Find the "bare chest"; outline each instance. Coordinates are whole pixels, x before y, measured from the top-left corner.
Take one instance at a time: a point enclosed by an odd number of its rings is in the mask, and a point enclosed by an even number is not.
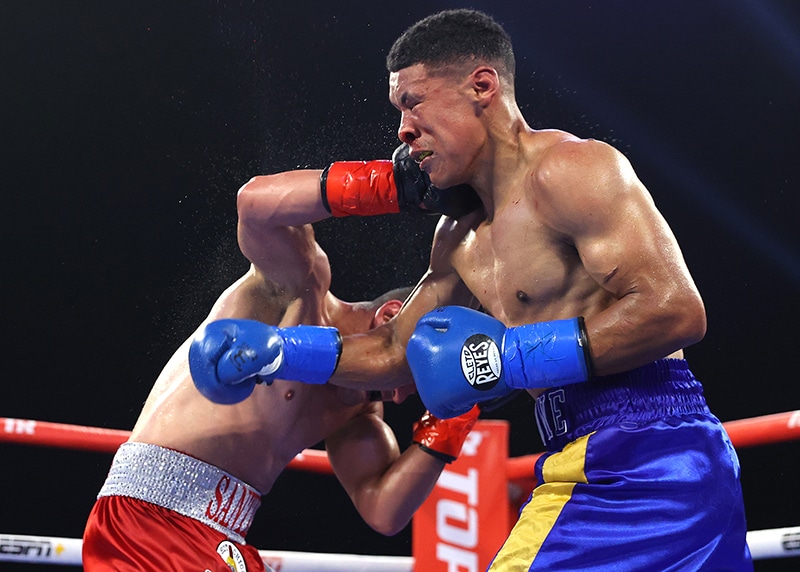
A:
[[[566,242],[555,237],[536,221],[515,214],[509,217],[498,218],[490,224],[484,222],[468,234],[455,251],[453,258],[454,267],[461,278],[486,311],[509,326],[549,318],[553,307],[564,303],[576,285],[576,277],[579,273],[580,261],[574,248]]]
[[[264,387],[260,397],[263,401],[254,411],[254,419],[263,420],[265,411],[271,411],[272,421],[278,418],[281,429],[277,429],[272,422],[266,422],[269,433],[273,436],[278,435],[280,447],[287,447],[289,454],[294,454],[319,442],[348,422],[367,402],[367,392],[345,389],[330,385],[313,385],[277,380],[270,386]]]

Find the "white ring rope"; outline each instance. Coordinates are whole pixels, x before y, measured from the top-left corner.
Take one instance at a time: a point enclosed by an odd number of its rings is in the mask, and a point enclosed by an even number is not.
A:
[[[260,555],[264,563],[282,572],[413,572],[413,557],[321,553],[259,550]],[[7,534],[0,534],[0,561],[10,561],[41,564],[80,566],[82,562],[81,553],[83,539]]]
[[[747,542],[754,560],[774,558],[793,557],[800,557],[800,526],[771,529],[749,531],[747,534]]]
[[[258,550],[264,563],[284,572],[413,572],[414,557],[319,553],[284,551]],[[31,563],[80,566],[82,539],[23,535],[0,534],[0,561],[13,561]],[[754,560],[759,560],[800,556],[800,526],[748,531],[747,542]]]

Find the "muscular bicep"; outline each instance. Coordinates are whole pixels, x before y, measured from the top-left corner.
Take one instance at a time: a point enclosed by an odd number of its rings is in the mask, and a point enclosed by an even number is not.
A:
[[[605,204],[598,204],[582,226],[576,229],[572,235],[575,245],[584,267],[594,280],[617,299],[632,293],[666,288],[673,281],[673,274],[679,275],[682,271],[674,265],[681,258],[674,238],[646,192],[633,188],[614,191],[615,199]]]
[[[329,272],[326,256],[316,242],[311,224],[329,216],[322,205],[319,194],[319,171],[305,170],[255,177],[241,188],[237,196],[238,224],[237,232],[240,249],[263,278],[280,287],[291,289],[302,288],[315,281],[329,281]],[[327,276],[317,276],[321,272]]]
[[[344,426],[326,439],[325,444],[334,473],[350,496],[356,501],[358,497],[374,492],[387,469],[400,453],[394,434],[378,412],[370,412],[357,415]]]
[[[597,373],[611,373],[631,368],[667,355],[699,340],[705,334],[705,315],[703,305],[674,235],[625,157],[611,147],[598,142],[581,142],[557,151],[562,154],[551,167],[555,173],[542,188],[549,220],[555,230],[574,243],[584,269],[599,286],[611,295],[606,301],[587,306],[586,322]]]
[[[548,168],[559,174],[548,176],[544,189],[550,224],[574,243],[584,268],[598,284],[618,298],[648,288],[670,288],[676,280],[681,282],[688,275],[675,237],[655,205],[652,198],[623,155],[609,146],[596,141],[569,142],[556,152],[561,155],[549,158],[556,163]]]

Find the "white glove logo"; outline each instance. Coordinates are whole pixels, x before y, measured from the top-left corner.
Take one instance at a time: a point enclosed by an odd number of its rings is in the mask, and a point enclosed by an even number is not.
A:
[[[467,339],[461,349],[461,370],[466,380],[472,387],[481,391],[491,390],[497,383],[502,373],[502,364],[500,351],[494,340],[484,334],[475,334]]]

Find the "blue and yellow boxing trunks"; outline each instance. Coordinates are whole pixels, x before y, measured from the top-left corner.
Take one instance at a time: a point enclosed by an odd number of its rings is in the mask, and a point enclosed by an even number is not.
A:
[[[520,512],[519,519],[488,570],[504,572],[531,570],[564,571],[752,571],[753,567],[746,541],[746,523],[739,477],[739,460],[723,427],[706,405],[701,384],[696,380],[683,359],[662,359],[630,372],[549,390],[536,399],[536,419],[547,452],[536,463],[537,486]]]

